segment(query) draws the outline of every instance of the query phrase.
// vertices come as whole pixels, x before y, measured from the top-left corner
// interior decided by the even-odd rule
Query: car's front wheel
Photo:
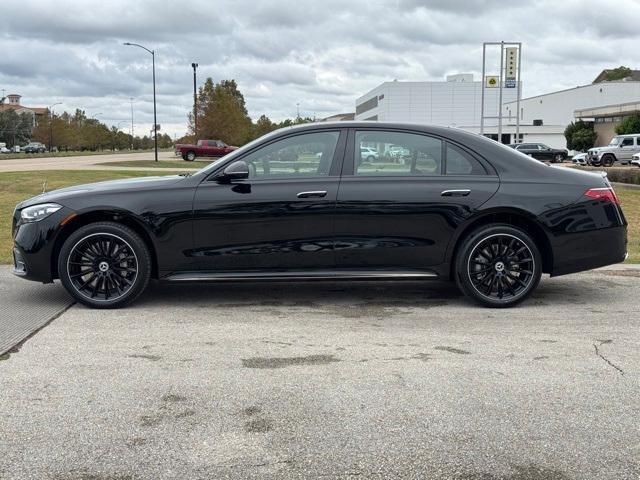
[[[501,224],[491,224],[480,228],[471,233],[463,242],[456,257],[455,272],[457,284],[464,294],[484,306],[491,307],[510,307],[524,300],[537,286],[541,278],[542,268],[541,256],[533,239],[521,229]]]
[[[148,248],[137,233],[124,225],[112,222],[100,222],[87,225],[72,233],[62,246],[58,260],[58,272],[61,282],[70,294],[79,302],[94,308],[116,308],[124,306],[137,298],[145,289],[149,281],[151,273],[151,260]]]
[[[187,161],[194,161],[196,157],[196,153],[193,151],[188,151],[185,156],[184,159]]]

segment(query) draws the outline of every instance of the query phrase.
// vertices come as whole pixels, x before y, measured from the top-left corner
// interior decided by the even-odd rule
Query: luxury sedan
[[[449,279],[456,282],[462,292],[484,306],[505,307],[519,303],[533,293],[543,273],[556,276],[621,262],[626,257],[626,222],[618,200],[605,175],[550,166],[489,139],[454,128],[364,122],[314,123],[278,130],[248,144],[191,175],[131,179],[88,184],[45,193],[18,204],[13,217],[14,274],[30,280],[50,282],[57,278],[77,301],[95,308],[121,307],[136,299],[153,279],[171,282],[285,280]],[[361,157],[368,147],[384,152],[391,146],[399,146],[409,153],[403,163]]]

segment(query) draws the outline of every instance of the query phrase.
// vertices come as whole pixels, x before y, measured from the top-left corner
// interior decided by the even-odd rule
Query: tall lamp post
[[[52,152],[53,134],[53,130],[52,126],[53,122],[53,107],[62,104],[62,102],[58,102],[48,107],[48,108],[50,116],[50,127],[49,146],[49,150],[50,154]]]
[[[192,63],[191,65],[193,69],[193,85],[194,107],[194,133],[196,142],[198,138],[197,131],[197,91],[196,71],[199,63]]]
[[[126,42],[122,45],[131,46],[135,46],[141,48],[145,50],[152,55],[153,89],[154,120],[153,130],[154,132],[155,161],[158,162],[158,148],[157,129],[156,106],[156,96],[155,73],[155,52],[141,45],[134,43]]]

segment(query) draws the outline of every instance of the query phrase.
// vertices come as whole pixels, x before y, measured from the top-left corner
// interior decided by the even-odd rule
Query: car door
[[[631,158],[636,149],[634,142],[634,137],[624,137],[620,143],[619,152],[616,156],[618,161],[624,162],[626,163],[631,161]]]
[[[249,178],[225,184],[216,180],[215,172],[198,186],[194,200],[194,255],[201,270],[220,270],[301,269],[330,268],[334,266],[333,234],[335,208],[346,134],[335,128],[319,131],[295,133],[280,137],[255,148],[232,161],[243,160],[249,167]]]
[[[336,209],[336,263],[339,268],[392,269],[425,269],[442,263],[450,240],[458,226],[495,193],[498,187],[498,178],[488,165],[464,147],[443,138],[409,130],[365,128],[350,131]],[[402,146],[409,154],[399,159],[385,154],[372,162],[358,156],[362,146],[374,146],[379,151],[388,151],[387,144]]]

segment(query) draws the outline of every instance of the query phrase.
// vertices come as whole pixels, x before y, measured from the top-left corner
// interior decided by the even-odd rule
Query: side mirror
[[[216,176],[217,180],[222,183],[229,183],[235,180],[240,180],[249,178],[249,168],[246,162],[240,160],[230,164],[230,165],[226,167],[222,173]]]

